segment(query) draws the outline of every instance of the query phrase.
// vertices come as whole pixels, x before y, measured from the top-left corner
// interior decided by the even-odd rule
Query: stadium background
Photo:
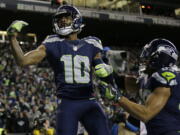
[[[119,8],[113,9],[100,10],[96,9],[92,5],[93,13],[89,13],[92,9],[90,8],[85,9],[84,17],[84,21],[86,26],[81,35],[81,36],[94,35],[100,38],[106,46],[116,46],[127,45],[132,47],[136,44],[144,45],[148,41],[156,37],[162,37],[167,38],[178,44],[180,43],[178,36],[180,31],[180,25],[179,20],[174,20],[176,16],[169,15],[163,16],[163,12],[166,14],[172,14],[174,11],[167,11],[167,6],[172,6],[175,10],[180,5],[180,1],[176,0],[170,2],[161,0],[157,1],[160,3],[154,2],[151,0],[144,0],[144,2],[139,2],[141,3],[137,5],[131,9],[136,12],[131,12],[126,9],[128,5],[125,5],[123,11],[118,12]],[[52,6],[47,2],[39,2],[39,3],[31,1],[24,1],[26,2],[20,1],[18,2],[10,0],[1,0],[1,6],[0,10],[1,22],[0,29],[5,30],[12,21],[18,19],[27,21],[30,25],[29,29],[32,32],[37,33],[38,41],[44,40],[45,36],[52,32],[52,21],[51,21],[53,10],[50,14],[48,10],[41,11],[41,9],[39,8],[40,11],[35,11],[35,9],[23,9],[18,9],[18,4],[23,3],[34,6],[37,5],[44,7]],[[153,7],[153,3],[158,4],[157,8],[164,10],[160,15],[156,16],[152,15],[159,11],[152,12],[148,17],[146,13],[140,13],[138,6],[142,5],[145,3],[144,5],[152,5],[152,9],[149,10],[156,10]],[[113,14],[118,14],[123,16],[120,18],[111,19],[109,12]],[[122,19],[128,15],[130,14],[132,18],[128,19]],[[6,7],[2,7],[2,3],[6,3]],[[73,4],[73,0],[69,1]],[[82,7],[82,11],[84,11],[84,7]],[[87,5],[88,5],[88,0],[86,1]],[[156,22],[157,17],[159,20]],[[129,4],[130,9],[131,4]]]
[[[102,41],[104,46],[108,46],[114,49],[120,49],[126,50],[134,54],[132,58],[139,54],[136,54],[144,44],[153,39],[159,37],[168,39],[175,43],[180,51],[180,21],[179,19],[180,15],[179,11],[180,5],[180,0],[157,0],[107,0],[69,0],[65,1],[76,6],[80,9],[84,18],[85,27],[81,33],[80,37],[88,36],[90,35],[99,37]],[[55,11],[57,6],[64,2],[60,0],[55,1],[55,0],[50,1],[46,0],[41,1],[33,0],[0,0],[0,30],[4,32],[11,22],[15,20],[23,20],[29,23],[29,25],[24,32],[29,32],[37,34],[37,45],[39,45],[44,38],[48,35],[52,33],[52,16]],[[3,76],[1,73],[1,90],[6,87],[3,83]],[[4,54],[5,54],[10,52],[4,52],[1,48],[0,52],[2,59]],[[47,75],[42,71],[42,76],[47,79]],[[42,67],[47,65],[45,63]],[[7,74],[6,77],[10,77]]]

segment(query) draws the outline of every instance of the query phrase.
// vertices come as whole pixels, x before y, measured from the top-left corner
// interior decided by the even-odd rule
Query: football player
[[[57,11],[53,17],[53,22],[54,30],[55,34],[47,37],[38,48],[29,52],[25,54],[20,47],[16,39],[17,35],[17,32],[20,32],[24,26],[29,25],[23,21],[15,21],[11,24],[7,30],[11,43],[12,50],[17,62],[20,66],[25,66],[40,63],[46,56],[54,72],[55,77],[55,81],[57,88],[57,95],[61,102],[58,107],[57,112],[57,126],[56,131],[57,135],[77,135],[78,121],[80,121],[86,129],[89,135],[109,135],[109,130],[107,125],[107,121],[103,111],[93,96],[92,77],[92,70],[94,66],[96,76],[103,78],[109,76],[112,72],[112,67],[102,62],[100,53],[102,49],[101,41],[96,37],[91,37],[91,36],[81,39],[78,38],[78,35],[81,31],[84,26],[81,15],[79,11],[76,7],[67,5],[63,5],[58,8]]]
[[[144,66],[144,72],[149,76],[147,81],[144,87],[145,91],[149,91],[149,94],[146,99],[144,105],[134,103],[125,97],[119,94],[114,94],[112,88],[107,87],[105,96],[108,93],[115,96],[106,96],[106,98],[110,100],[114,100],[118,105],[122,107],[133,116],[138,119],[146,123],[147,133],[149,135],[180,135],[180,76],[178,72],[174,68],[175,65],[178,59],[178,51],[174,44],[168,40],[164,39],[155,39],[145,45],[140,56],[142,63]]]

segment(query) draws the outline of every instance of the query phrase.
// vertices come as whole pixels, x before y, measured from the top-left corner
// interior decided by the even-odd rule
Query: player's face
[[[140,70],[141,71],[142,71],[147,74],[152,74],[155,70],[151,65],[151,61],[149,60],[144,60],[146,59],[142,60],[141,58],[140,67],[139,66]]]
[[[69,15],[64,15],[58,19],[58,26],[61,28],[66,27],[71,25],[73,20],[71,16]]]

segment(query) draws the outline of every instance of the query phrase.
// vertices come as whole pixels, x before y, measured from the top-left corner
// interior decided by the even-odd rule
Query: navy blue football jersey
[[[154,135],[164,133],[171,131],[176,131],[180,130],[180,75],[176,71],[171,68],[163,68],[157,72],[153,73],[152,75],[147,82],[145,89],[147,89],[151,91],[152,92],[155,88],[160,87],[167,87],[171,88],[171,95],[166,104],[164,108],[152,119],[148,122],[146,124],[147,130],[149,134],[153,134]]]
[[[61,39],[58,35],[50,35],[41,43],[46,46],[46,50],[47,58],[54,72],[55,77],[55,81],[57,88],[57,96],[61,97],[76,98],[88,98],[92,97],[93,91],[92,86],[93,88],[92,81],[92,71],[93,61],[96,54],[102,51],[102,47],[101,42],[98,38],[94,37],[87,37],[82,39],[74,40]]]

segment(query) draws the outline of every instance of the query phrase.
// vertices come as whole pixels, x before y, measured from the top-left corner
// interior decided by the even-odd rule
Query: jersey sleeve
[[[46,48],[46,49],[47,55],[50,49],[50,47],[52,43],[52,36],[50,35],[51,36],[47,36],[42,43]]]
[[[96,37],[90,36],[83,39],[85,40],[85,41],[93,46],[93,49],[94,57],[97,53],[102,52],[103,46],[102,48],[102,43],[100,39]]]
[[[56,37],[52,35],[48,35],[44,40],[42,43],[42,44],[46,46],[47,45],[52,44],[55,40]]]
[[[46,48],[47,55],[49,51],[50,52],[53,48],[52,47],[56,42],[60,42],[64,39],[60,39],[57,35],[50,35],[46,37],[42,43]]]
[[[153,73],[150,79],[151,79],[151,84],[153,89],[157,88],[158,87],[168,87],[170,88],[176,85],[177,85],[177,73],[175,71],[171,70],[160,70],[160,71]]]

